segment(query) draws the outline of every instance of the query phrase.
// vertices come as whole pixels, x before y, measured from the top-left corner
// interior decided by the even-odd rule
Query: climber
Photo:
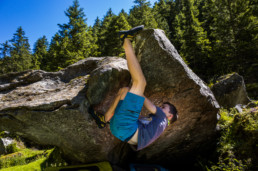
[[[142,25],[127,31],[120,31],[119,34],[121,41],[122,41],[126,56],[128,68],[132,78],[132,85],[130,88],[126,87],[120,89],[116,97],[107,112],[103,115],[95,112],[92,106],[90,107],[88,112],[91,114],[100,128],[105,128],[106,123],[110,122],[110,129],[113,135],[119,139],[123,141],[127,142],[132,145],[137,145],[137,150],[140,150],[146,147],[156,140],[170,123],[177,121],[177,111],[174,105],[168,102],[163,103],[161,107],[155,106],[149,99],[144,96],[144,92],[146,84],[146,80],[144,76],[139,63],[135,55],[131,42],[135,35],[145,27]],[[140,113],[144,104],[147,110],[151,113],[149,118],[153,120],[147,121],[145,117],[139,118]]]

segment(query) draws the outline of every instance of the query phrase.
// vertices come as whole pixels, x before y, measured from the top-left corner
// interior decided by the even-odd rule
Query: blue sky
[[[0,33],[0,43],[4,43],[7,39],[8,40],[12,39],[13,35],[16,31],[19,26],[22,26],[26,36],[28,37],[31,48],[32,50],[36,40],[44,35],[45,35],[50,43],[52,37],[59,29],[57,25],[58,24],[68,23],[68,18],[65,16],[64,11],[73,4],[73,0],[0,0],[0,16],[1,20]],[[87,25],[93,25],[97,16],[102,19],[110,7],[112,10],[116,15],[123,9],[128,13],[134,4],[133,1],[135,0],[79,0],[79,4],[84,10],[87,20]],[[159,0],[149,0],[152,5]]]

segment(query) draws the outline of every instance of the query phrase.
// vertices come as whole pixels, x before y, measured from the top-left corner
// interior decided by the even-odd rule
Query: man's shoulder
[[[159,115],[166,116],[166,115],[160,107],[156,106],[156,113],[154,114]]]
[[[161,108],[157,106],[156,105],[157,110],[161,111],[162,112],[163,112]]]

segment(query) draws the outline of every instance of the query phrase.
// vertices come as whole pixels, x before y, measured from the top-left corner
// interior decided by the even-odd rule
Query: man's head
[[[174,105],[168,102],[164,102],[161,107],[162,110],[166,115],[169,121],[171,121],[171,123],[175,122],[176,121],[178,117],[177,112],[177,110]]]

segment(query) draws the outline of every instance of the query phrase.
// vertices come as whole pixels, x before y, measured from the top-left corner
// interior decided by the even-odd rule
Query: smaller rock
[[[237,104],[235,107],[239,113],[242,113],[243,109],[242,111],[242,105],[241,104]]]
[[[8,137],[6,138],[1,138],[5,147],[15,142],[14,141],[14,140]]]
[[[234,74],[230,74],[220,77],[217,82],[211,88],[212,92],[214,93],[215,97],[219,104],[221,106],[225,108],[230,108],[234,107],[238,104],[246,105],[246,104],[250,102],[250,100],[247,94],[246,89],[246,88],[243,77],[237,74],[238,73],[232,73]]]

